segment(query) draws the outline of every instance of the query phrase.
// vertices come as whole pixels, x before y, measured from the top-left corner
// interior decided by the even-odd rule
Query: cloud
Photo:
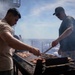
[[[38,16],[44,12],[44,11],[48,11],[49,9],[49,11],[55,9],[55,7],[60,6],[66,7],[66,4],[70,6],[75,6],[75,1],[73,0],[57,0],[57,2],[53,3],[49,3],[45,4],[35,7],[32,8],[30,15],[34,16]]]
[[[55,34],[55,32],[52,32],[54,28],[56,27],[56,25],[55,26],[49,23],[45,23],[46,22],[36,23],[36,24],[29,24],[28,22],[24,21],[23,23],[19,23],[19,25],[16,26],[16,31],[15,32],[19,32],[18,35],[21,34],[23,38],[25,38],[25,39],[31,39],[31,38],[34,38],[35,39],[35,38],[38,38],[38,39],[44,39],[44,38],[47,39],[47,38],[53,38],[53,34]],[[55,31],[58,29],[55,29]],[[50,35],[52,35],[51,37]],[[19,28],[18,27],[19,26]],[[52,34],[52,33],[54,33]],[[19,31],[20,31],[20,32]]]
[[[60,4],[62,4],[63,0],[62,2],[59,1],[53,4],[52,3],[44,4],[43,6],[41,5],[37,7],[34,7],[31,11],[31,15],[34,16],[32,15],[37,16],[41,14],[41,13],[45,11],[54,9],[54,7]]]
[[[73,0],[54,0],[57,1],[53,3],[49,2],[51,3],[47,3],[39,5],[37,4],[39,6],[32,6],[30,13],[29,12],[26,16],[24,13],[23,18],[21,21],[20,23],[19,21],[19,28],[17,25],[16,30],[16,31],[18,34],[22,34],[23,38],[28,38],[26,39],[31,38],[56,38],[58,36],[58,32],[57,31],[60,25],[59,21],[60,22],[62,22],[57,20],[59,19],[57,19],[53,16],[52,15],[52,14],[54,11],[54,9],[58,6],[63,6],[66,10],[67,13],[71,15],[73,15],[73,18],[75,16],[74,12],[75,12],[74,8],[75,10],[75,1]],[[45,15],[41,16],[43,13],[46,13],[44,12],[49,13],[50,13],[48,16]],[[30,10],[29,8],[28,12]],[[48,17],[49,15],[50,17],[51,18]],[[49,12],[53,12],[51,13]],[[41,18],[42,17],[44,18]]]

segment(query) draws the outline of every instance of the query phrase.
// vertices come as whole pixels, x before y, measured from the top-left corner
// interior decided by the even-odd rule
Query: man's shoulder
[[[8,31],[12,33],[13,33],[13,29],[6,21],[2,20],[0,20],[0,33],[5,32],[3,31]]]
[[[8,23],[3,20],[0,20],[0,30],[7,29],[11,29],[12,28]]]
[[[70,19],[75,19],[71,16],[67,16],[67,19],[72,20]]]
[[[0,21],[0,25],[6,25],[7,23],[5,21],[1,20]]]

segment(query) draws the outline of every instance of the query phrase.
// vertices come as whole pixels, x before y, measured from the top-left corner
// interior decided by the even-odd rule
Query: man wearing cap
[[[56,46],[59,42],[60,46],[58,53],[62,56],[70,57],[75,60],[75,19],[73,17],[69,16],[67,16],[63,7],[58,7],[55,9],[55,13],[52,14],[54,15],[60,19],[61,21],[62,19],[62,22],[59,29],[59,37],[55,40],[52,42],[52,47]]]

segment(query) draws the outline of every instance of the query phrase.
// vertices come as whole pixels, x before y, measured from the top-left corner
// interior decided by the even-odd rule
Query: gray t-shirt
[[[75,19],[73,17],[67,16],[66,16],[62,22],[60,27],[59,30],[59,37],[68,27],[73,26],[73,30],[71,34],[62,40],[60,42],[60,49],[63,51],[71,51],[75,50]]]

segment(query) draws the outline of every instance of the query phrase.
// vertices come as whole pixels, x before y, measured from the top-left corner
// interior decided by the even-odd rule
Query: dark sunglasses
[[[57,14],[56,15],[56,16],[60,16],[60,13],[59,13]]]

